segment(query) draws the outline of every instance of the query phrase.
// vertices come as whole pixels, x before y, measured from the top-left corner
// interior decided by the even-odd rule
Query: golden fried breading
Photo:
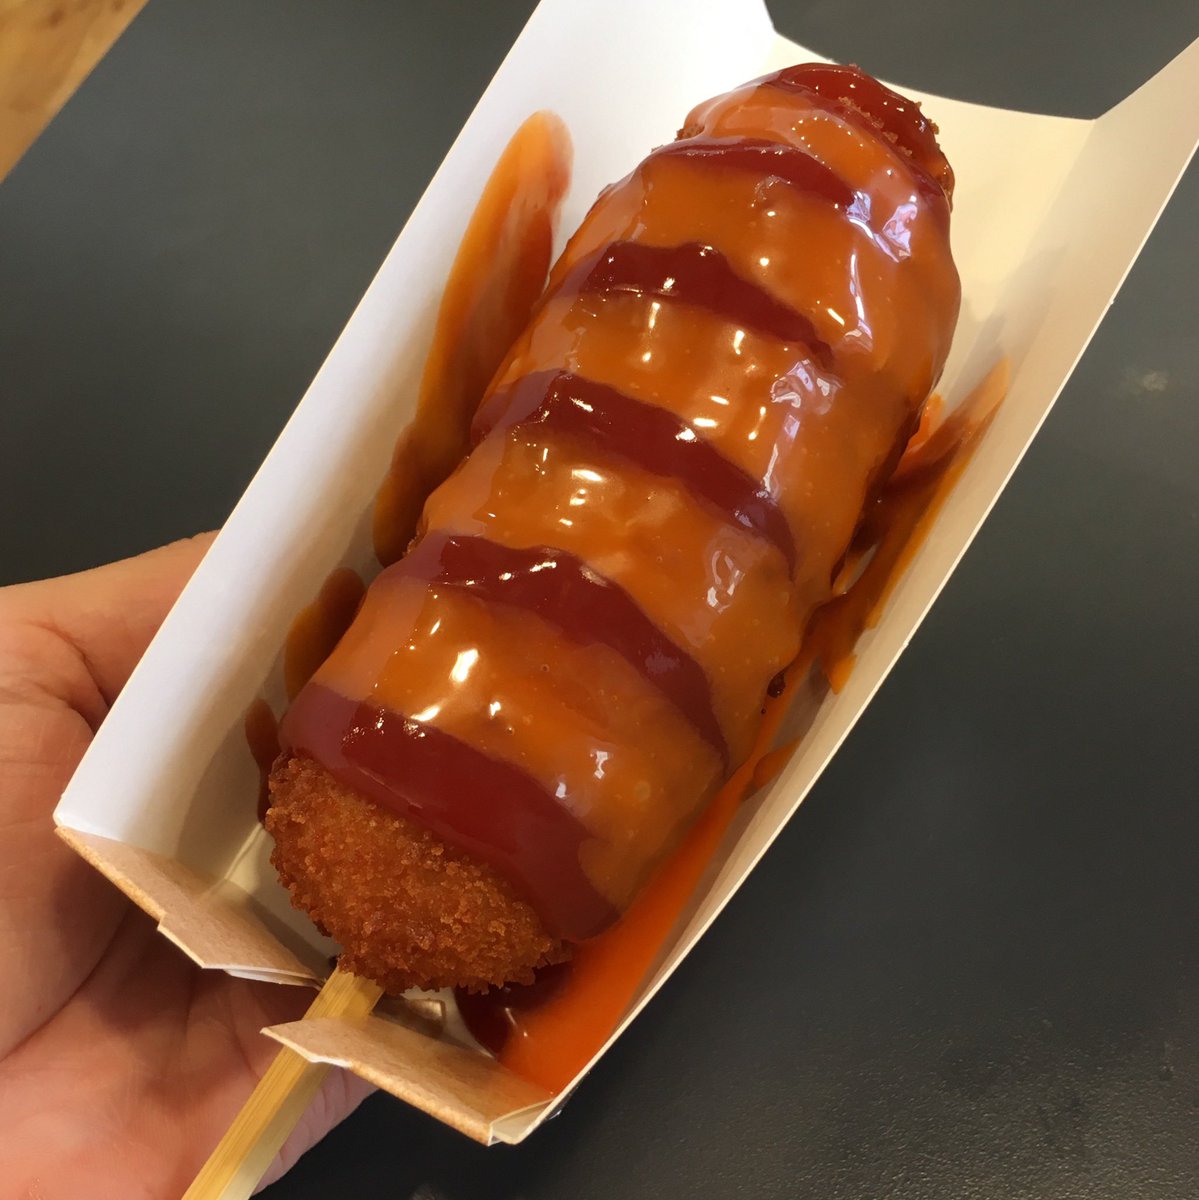
[[[415,823],[376,805],[337,781],[313,760],[295,757],[277,762],[270,777],[271,805],[264,821],[276,844],[271,860],[291,894],[292,902],[342,946],[341,967],[374,980],[393,994],[411,987],[434,989],[451,985],[476,990],[506,982],[531,982],[533,968],[568,958],[569,949],[546,932],[536,914],[491,867],[460,853]]]

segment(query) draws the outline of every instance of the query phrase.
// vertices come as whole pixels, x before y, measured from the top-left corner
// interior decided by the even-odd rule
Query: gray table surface
[[[1199,462],[1199,172],[1192,168],[1032,451],[924,628],[832,767],[724,917],[558,1118],[522,1148],[483,1150],[386,1097],[374,1098],[268,1194],[274,1200],[342,1196],[455,1200],[616,1197],[1192,1198],[1199,1195],[1199,766],[1196,738]],[[9,581],[77,569],[220,523],[283,423],[531,6],[526,0],[424,4],[391,0],[154,0],[0,191],[0,578]],[[888,77],[980,101],[1081,116],[1097,116],[1199,35],[1195,0],[1011,0],[1005,3],[774,0],[777,25],[790,36]]]

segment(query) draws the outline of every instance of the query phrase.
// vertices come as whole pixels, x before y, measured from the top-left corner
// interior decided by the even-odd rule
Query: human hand
[[[0,1174],[4,1195],[26,1200],[177,1200],[278,1050],[259,1029],[300,1017],[312,997],[301,989],[249,982],[201,970],[157,933],[152,922],[54,836],[52,810],[101,720],[212,539],[207,535],[74,576],[0,589],[0,964]],[[334,1071],[266,1179],[270,1182],[357,1105],[370,1089],[351,1075]]]

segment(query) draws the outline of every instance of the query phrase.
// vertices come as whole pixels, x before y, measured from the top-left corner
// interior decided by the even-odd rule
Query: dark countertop
[[[422,1200],[720,1196],[836,1198],[1178,1200],[1199,1196],[1199,670],[1194,613],[1199,602],[1199,170],[1192,168],[1033,449],[909,651],[794,821],[699,948],[558,1117],[523,1148],[482,1150],[387,1097],[376,1097],[268,1194],[274,1200],[338,1196]],[[529,9],[528,3],[279,0],[154,0],[0,190],[0,582],[76,569],[220,523],[290,412]],[[773,0],[777,24],[791,36],[885,76],[982,102],[1097,116],[1199,35],[1194,0],[857,3],[853,6]]]

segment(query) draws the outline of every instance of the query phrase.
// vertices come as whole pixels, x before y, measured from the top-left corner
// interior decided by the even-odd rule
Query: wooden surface
[[[145,0],[0,0],[0,180],[4,177],[144,5]]]

